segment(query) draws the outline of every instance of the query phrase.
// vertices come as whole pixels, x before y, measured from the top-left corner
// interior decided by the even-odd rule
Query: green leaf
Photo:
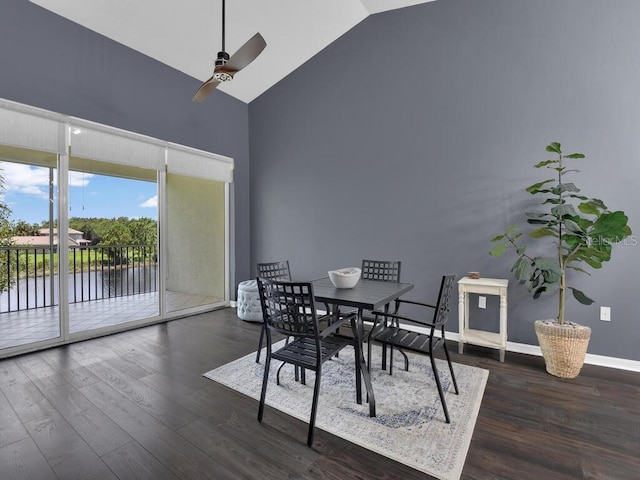
[[[542,161],[535,165],[533,166],[536,168],[540,168],[546,166],[550,164],[554,164],[558,163],[558,160],[544,160],[546,161]]]
[[[495,246],[489,253],[492,256],[501,256],[508,249],[508,245],[505,243],[500,243]]]
[[[568,265],[567,264],[567,268],[569,268],[576,271],[586,274],[590,276],[591,274],[591,273],[579,267]]]
[[[577,199],[582,200],[588,200],[588,197],[580,195],[573,194],[569,194],[568,197]]]
[[[551,215],[549,213],[539,212],[529,212],[524,214],[526,215],[526,216],[534,218],[540,218]]]
[[[574,192],[578,192],[581,190],[573,183],[561,183],[560,186],[560,191],[563,192],[568,192],[566,191]]]
[[[542,238],[546,236],[556,237],[556,233],[551,230],[550,229],[545,227],[541,227],[532,231],[529,235],[532,238]]]
[[[578,252],[580,255],[589,256],[595,259],[605,261],[610,260],[611,246],[608,242],[604,242],[601,244],[597,244],[592,248],[583,248]]]
[[[557,142],[553,142],[546,147],[546,151],[555,153],[560,154],[562,154],[561,149],[561,144]]]
[[[547,291],[547,287],[544,285],[535,290],[535,291],[533,295],[533,298],[536,299],[540,297],[540,295],[546,291]]]
[[[572,232],[577,233],[582,233],[583,231],[577,223],[569,219],[564,219],[564,225],[566,229]]]
[[[501,240],[506,236],[504,235],[499,235],[494,237],[490,240],[493,242]]]
[[[516,278],[520,283],[524,283],[529,279],[531,270],[531,265],[529,261],[525,257],[521,256],[516,261],[513,266],[511,270],[514,274]]]
[[[554,285],[560,282],[562,273],[556,259],[548,257],[535,257],[535,267],[541,272],[544,279],[544,283],[548,285]]]
[[[582,213],[592,215],[596,215],[596,216],[600,215],[601,211],[600,205],[598,203],[591,201],[586,201],[578,205],[578,208]]]
[[[578,256],[577,259],[586,263],[591,267],[595,269],[600,269],[602,266],[602,262],[598,260],[591,257],[583,256]]]
[[[594,198],[590,200],[595,203],[597,205],[603,210],[608,210],[608,208],[601,199]]]
[[[582,304],[587,305],[591,305],[594,301],[585,295],[583,292],[572,287],[569,287],[571,290],[575,299]]]
[[[564,158],[570,158],[574,159],[585,158],[585,155],[580,153],[572,153],[574,154],[565,155]]]
[[[569,204],[563,204],[552,208],[552,214],[558,216],[579,216],[573,205]]]
[[[512,225],[510,225],[505,231],[505,235],[508,235],[518,229],[518,225],[514,224]]]
[[[585,244],[584,243],[584,238],[580,236],[567,234],[563,234],[563,246],[565,246],[567,251],[575,249],[577,245]]]
[[[527,223],[534,225],[547,225],[550,221],[551,220],[537,219],[533,219],[529,218],[531,219],[527,219]]]
[[[560,270],[559,268],[557,259],[550,257],[536,257],[534,260],[536,268],[545,271],[554,271],[560,274]]]
[[[529,193],[535,193],[540,192],[540,187],[541,187],[546,184],[554,181],[554,179],[547,179],[547,180],[540,182],[539,182],[528,187],[526,190]]]
[[[581,227],[583,231],[587,231],[591,229],[594,225],[594,221],[587,217],[575,217],[573,220]]]
[[[590,236],[601,239],[605,239],[609,241],[609,243],[615,243],[621,241],[628,236],[630,229],[627,224],[629,218],[621,211],[603,213],[594,223],[592,230],[589,232]]]

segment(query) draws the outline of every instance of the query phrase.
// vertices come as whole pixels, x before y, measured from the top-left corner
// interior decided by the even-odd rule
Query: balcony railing
[[[69,303],[75,303],[158,291],[157,249],[156,245],[123,245],[121,246],[86,246],[69,248]],[[0,295],[0,313],[52,306],[57,304],[59,279],[58,274],[58,254],[56,246],[33,247],[29,246],[0,247],[0,287],[6,288]]]

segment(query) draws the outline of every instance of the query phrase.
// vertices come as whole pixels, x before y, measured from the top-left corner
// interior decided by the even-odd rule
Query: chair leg
[[[265,362],[265,366],[260,400],[258,416],[258,422],[262,422],[263,415],[266,396],[267,387],[269,374],[270,364],[270,356],[267,354]]]
[[[394,347],[390,345],[389,348],[390,349],[388,359],[389,357],[389,375],[392,375],[393,369],[393,359]]]
[[[309,427],[307,446],[311,447],[313,442],[315,424],[320,387],[321,377],[321,373],[322,367],[320,366],[316,371],[313,397]]]
[[[407,354],[400,348],[398,348],[398,350],[402,355],[404,358],[405,371],[408,371],[409,369],[409,360]]]
[[[259,363],[260,359],[261,351],[264,339],[266,326],[265,322],[263,320],[261,331],[256,357],[256,363]]]
[[[276,376],[277,385],[279,386],[280,384],[280,372],[282,369],[286,364],[285,362],[282,362],[280,366],[278,368]],[[297,382],[297,377],[296,380]],[[297,371],[296,372],[297,374]]]
[[[386,370],[387,368],[387,346],[386,344],[382,344],[382,361],[381,368],[382,370]]]
[[[450,423],[450,419],[445,399],[438,373],[433,355],[434,354],[429,354],[430,359],[432,368],[438,391],[441,401],[445,415],[446,423]]]
[[[446,346],[446,340],[445,342],[443,338],[443,346],[445,354],[448,364],[455,391],[456,394],[459,394],[459,392],[454,372],[447,347]]]

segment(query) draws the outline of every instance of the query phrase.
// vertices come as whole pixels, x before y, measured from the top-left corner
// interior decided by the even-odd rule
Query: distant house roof
[[[68,234],[71,235],[79,235],[77,234],[83,235],[83,232],[70,228],[68,228]],[[49,228],[42,228],[38,230],[38,231],[40,235],[44,235],[48,236],[50,231]],[[57,237],[58,231],[57,233],[57,228],[53,228],[53,235]]]
[[[49,246],[49,236],[15,236],[11,238],[14,245],[25,246],[29,246],[40,247]],[[69,246],[84,246],[92,244],[91,240],[83,239],[77,239],[69,238]],[[53,242],[54,245],[58,245],[58,241],[57,237],[54,237]]]
[[[47,228],[38,229],[39,235],[35,236],[16,236],[12,237],[13,243],[17,245],[42,246],[49,246],[49,229]],[[68,236],[69,246],[83,246],[91,244],[91,240],[89,240],[82,238],[83,234],[84,233],[70,228],[68,230]],[[58,242],[57,229],[53,228],[53,244],[57,246]]]
[[[17,245],[42,246],[49,246],[49,236],[12,236],[12,242]],[[53,244],[57,246],[57,238],[54,238]]]

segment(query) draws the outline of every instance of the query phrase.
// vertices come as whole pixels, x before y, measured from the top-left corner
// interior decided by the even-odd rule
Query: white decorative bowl
[[[349,268],[345,268],[334,270],[328,272],[329,277],[333,285],[337,288],[344,289],[353,288],[358,282],[360,278],[361,274],[361,269],[356,267]]]

